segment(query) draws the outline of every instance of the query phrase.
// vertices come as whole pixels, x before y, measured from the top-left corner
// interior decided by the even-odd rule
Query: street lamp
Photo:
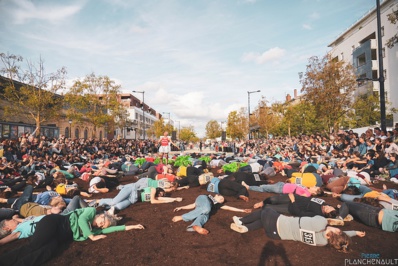
[[[376,8],[377,24],[378,58],[379,68],[378,75],[379,77],[375,79],[369,78],[359,78],[356,80],[357,82],[364,81],[379,81],[380,112],[380,119],[381,129],[385,131],[386,129],[386,114],[385,93],[384,80],[385,82],[383,63],[382,38],[381,29],[380,0],[376,0]]]
[[[247,91],[248,95],[248,137],[249,141],[251,139],[250,124],[250,94],[259,92],[262,90],[259,90],[255,91]]]
[[[69,129],[69,134],[68,138],[71,138],[72,134],[71,127],[72,121],[70,118],[68,122],[70,126],[69,127],[70,131]]]
[[[180,135],[180,121],[174,121],[179,124],[178,131],[178,139]]]
[[[142,125],[143,129],[143,139],[145,139],[145,106],[144,97],[145,91],[135,91],[135,90],[131,92],[136,93],[142,93],[143,99],[142,103],[143,119],[143,125],[142,123],[143,127]]]

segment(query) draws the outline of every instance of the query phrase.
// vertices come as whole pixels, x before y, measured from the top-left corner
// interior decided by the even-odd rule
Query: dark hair
[[[95,184],[97,188],[105,188],[106,187],[106,183],[105,182],[101,180],[101,181],[96,184]]]
[[[352,201],[357,202],[367,204],[372,206],[380,208],[384,208],[379,202],[376,198],[372,198],[364,197],[362,198],[356,198]]]
[[[66,193],[66,197],[70,198],[74,198],[72,197],[76,196],[80,195],[80,190],[78,189],[71,189]]]
[[[334,210],[328,213],[323,213],[325,218],[336,218],[337,216],[337,212],[338,211]]]
[[[166,194],[164,189],[162,188],[158,188],[160,187],[156,188],[155,197],[159,197],[160,193],[163,193],[163,196]]]
[[[362,193],[359,190],[359,188],[355,186],[349,186],[341,193],[351,195],[359,195]]]

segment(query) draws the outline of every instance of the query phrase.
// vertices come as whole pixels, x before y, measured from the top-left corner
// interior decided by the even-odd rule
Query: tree
[[[65,96],[66,101],[69,106],[67,113],[68,117],[81,122],[85,121],[92,124],[94,127],[94,135],[96,135],[96,129],[104,124],[109,122],[116,127],[123,127],[127,116],[126,110],[119,101],[118,94],[120,94],[120,85],[116,85],[108,76],[97,76],[93,73],[88,75],[82,80],[76,80],[73,85]]]
[[[304,93],[303,97],[308,106],[314,106],[318,119],[326,131],[332,129],[337,130],[339,124],[350,108],[352,103],[352,97],[353,93],[357,87],[356,78],[351,64],[347,64],[342,61],[333,60],[329,54],[326,54],[323,58],[313,57],[310,58],[306,69],[306,73],[300,79],[302,86],[301,92]]]
[[[246,116],[245,108],[241,108],[238,114],[238,111],[233,111],[229,113],[228,117],[226,134],[232,138],[233,139],[237,138],[241,139],[245,138],[246,135],[247,137],[248,129],[248,120]]]
[[[66,70],[64,67],[53,73],[46,73],[44,66],[44,62],[41,58],[37,64],[27,61],[25,70],[21,66],[23,58],[17,55],[0,53],[0,58],[3,65],[0,72],[4,76],[3,83],[4,90],[1,96],[9,103],[4,108],[5,116],[16,117],[23,117],[30,121],[34,121],[36,125],[36,135],[40,135],[40,128],[43,123],[55,119],[60,115],[62,107],[62,96],[56,93],[65,88],[65,80]]]
[[[398,33],[397,33],[391,37],[387,40],[386,44],[388,48],[393,48],[396,43],[397,45],[398,41]],[[387,15],[388,19],[392,24],[396,24],[398,20],[398,10],[396,10],[391,13]]]
[[[214,139],[220,136],[221,136],[221,132],[222,130],[220,124],[215,120],[210,120],[206,125],[206,137],[210,139]]]
[[[191,142],[197,142],[199,139],[194,131],[193,125],[188,127],[183,127],[180,132],[180,140],[187,142],[193,141]]]
[[[368,91],[367,93],[359,95],[354,101],[352,105],[352,108],[348,114],[344,126],[351,128],[355,128],[368,126],[377,124],[375,123],[380,120],[380,102],[378,94],[372,91]]]

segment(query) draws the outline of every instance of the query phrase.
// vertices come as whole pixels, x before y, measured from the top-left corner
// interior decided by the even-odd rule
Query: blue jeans
[[[278,182],[274,184],[269,184],[257,186],[251,186],[250,185],[249,190],[260,192],[280,193],[284,192],[283,191],[283,187],[285,183],[281,182]]]
[[[13,204],[12,208],[17,211],[19,211],[22,205],[28,202],[31,202],[32,200],[33,187],[31,185],[27,185],[24,190],[22,195],[14,202],[12,199],[8,199],[8,204]]]
[[[66,209],[60,214],[65,215],[77,209],[84,208],[88,206],[88,205],[81,197],[76,195],[76,197],[75,195],[71,201],[70,199],[70,201],[66,208]]]
[[[371,189],[366,186],[360,185],[359,187],[360,195],[355,195],[341,194],[341,198],[340,196],[341,201],[346,202],[354,202],[352,201],[356,198],[361,198],[367,193],[372,191]]]
[[[344,202],[341,207],[339,213],[342,218],[345,218],[348,214],[348,213],[352,215],[353,216],[355,220],[359,221],[364,224],[372,227],[381,228],[381,226],[378,222],[378,215],[381,209],[382,208],[372,206],[367,204],[354,202]]]
[[[194,221],[191,225],[187,227],[187,231],[194,231],[193,226],[198,226],[203,227],[204,224],[208,221],[210,212],[211,212],[211,204],[207,196],[205,195],[201,195],[196,198],[195,203],[195,209],[187,213],[182,215],[182,219],[185,221],[190,221],[194,220]]]
[[[398,199],[398,190],[394,189],[388,189],[381,192],[387,195],[391,198],[394,199]]]
[[[138,196],[137,192],[142,189],[147,187],[148,185],[148,178],[143,178],[136,181],[138,182],[133,183],[123,186],[119,193],[113,199],[109,198],[101,199],[99,202],[99,206],[107,205],[109,206],[113,206],[118,210],[122,210],[135,203],[138,201]]]

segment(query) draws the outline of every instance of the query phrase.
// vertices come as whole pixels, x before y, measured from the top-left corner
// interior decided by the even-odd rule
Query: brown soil
[[[104,239],[94,242],[89,240],[82,242],[74,242],[60,251],[47,265],[208,265],[345,265],[347,259],[360,259],[366,254],[377,254],[383,259],[394,259],[398,258],[396,249],[397,245],[398,235],[363,225],[355,221],[345,223],[344,230],[355,230],[366,231],[366,238],[353,237],[352,251],[348,254],[340,253],[329,247],[315,247],[292,241],[277,241],[267,238],[263,230],[254,231],[243,234],[236,233],[230,229],[233,214],[241,217],[243,213],[237,213],[223,210],[219,210],[204,226],[210,233],[206,235],[184,231],[189,224],[182,221],[174,224],[171,220],[174,215],[173,208],[193,203],[199,194],[208,194],[204,188],[198,187],[175,192],[172,196],[183,197],[183,201],[179,203],[152,205],[148,203],[136,203],[118,214],[124,218],[120,223],[131,224],[141,224],[145,226],[145,230],[135,230],[110,234]],[[273,194],[265,193],[250,192],[250,202],[245,202],[236,198],[226,197],[228,205],[240,208],[251,208],[254,204]],[[0,248],[0,254],[23,244],[26,240],[19,240]],[[120,182],[125,183],[135,182],[135,177],[123,177]],[[326,202],[336,205],[339,201],[331,197],[325,197]],[[394,188],[398,189],[398,185],[389,182],[385,182],[389,188]],[[272,179],[278,181],[284,181],[285,177],[277,176]],[[112,190],[108,196],[113,196],[117,194],[118,190]],[[382,189],[382,182],[374,186]],[[178,215],[184,214],[187,210],[181,210]],[[81,181],[77,180],[81,185],[88,186]],[[100,198],[98,194],[93,198]]]

